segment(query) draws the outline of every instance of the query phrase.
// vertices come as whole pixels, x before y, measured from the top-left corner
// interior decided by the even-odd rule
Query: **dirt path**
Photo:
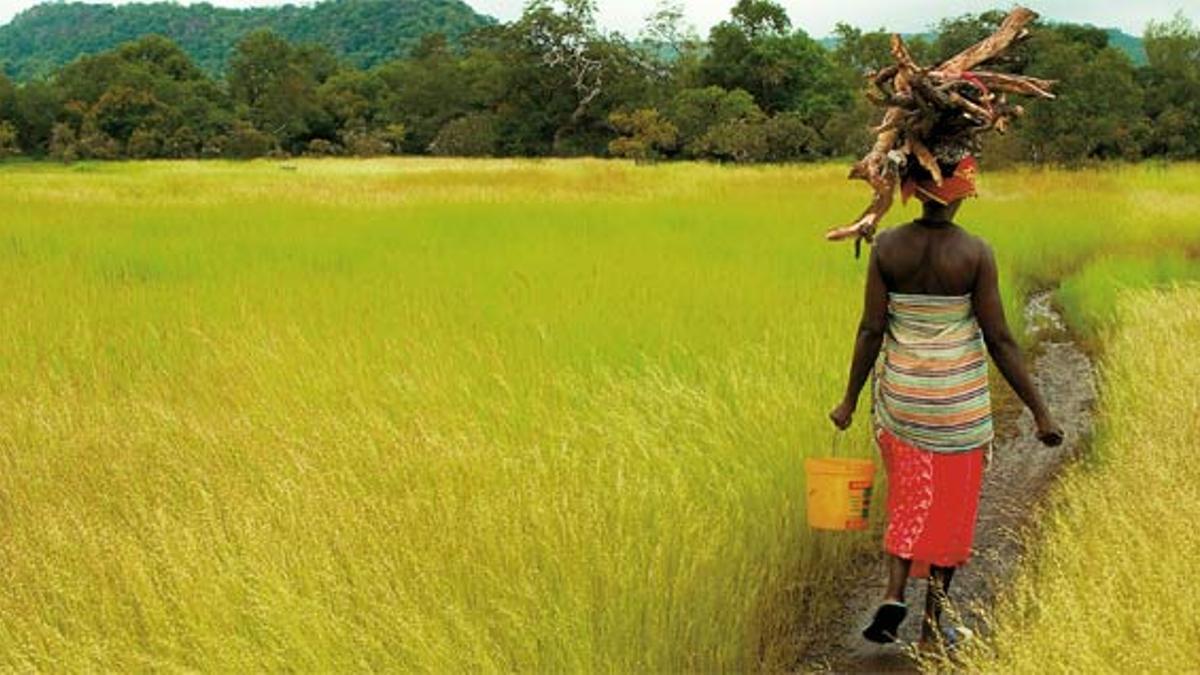
[[[997,441],[992,464],[985,474],[972,561],[957,572],[951,590],[951,599],[963,615],[964,623],[980,631],[979,610],[991,606],[999,589],[1010,581],[1022,548],[1018,533],[1029,524],[1029,506],[1041,499],[1065,462],[1088,443],[1096,394],[1093,363],[1074,341],[1052,305],[1051,291],[1031,295],[1025,313],[1033,345],[1028,355],[1033,358],[1035,379],[1065,432],[1065,443],[1058,448],[1046,448],[1035,439],[1032,415],[1014,400],[998,400],[996,408]],[[843,587],[850,591],[843,614],[828,629],[828,638],[817,642],[823,646],[805,655],[797,668],[802,671],[827,670],[846,672],[916,671],[916,666],[898,645],[875,645],[862,639],[859,631],[868,621],[885,588],[885,572],[882,550],[850,567],[862,573],[847,577]],[[925,582],[910,582],[907,600],[911,609],[900,635],[902,642],[913,642],[919,634],[919,613],[924,601]]]

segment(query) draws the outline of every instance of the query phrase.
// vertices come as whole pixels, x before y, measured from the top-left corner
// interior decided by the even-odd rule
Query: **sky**
[[[885,28],[890,31],[923,32],[939,18],[1007,6],[1005,0],[846,0],[775,0],[787,9],[794,25],[817,37],[829,35],[836,21],[844,21],[865,29]],[[1200,25],[1200,0],[1026,0],[1028,5],[1049,19],[1092,24],[1103,27],[1117,27],[1140,37],[1149,19],[1167,19],[1179,10]],[[654,0],[598,0],[600,22],[603,27],[633,36],[637,34]],[[684,0],[687,19],[702,35],[714,24],[726,18],[736,0]],[[505,21],[520,15],[524,0],[465,0],[477,10]],[[0,0],[0,23],[6,23],[19,11],[35,4],[39,0]],[[288,4],[279,0],[210,0],[214,5],[236,7]]]

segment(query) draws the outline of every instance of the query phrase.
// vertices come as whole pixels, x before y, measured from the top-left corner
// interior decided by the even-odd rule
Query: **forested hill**
[[[308,6],[291,5],[238,9],[216,7],[206,3],[185,5],[163,2],[116,5],[56,2],[39,4],[16,15],[9,24],[0,27],[0,59],[8,76],[21,81],[47,73],[83,54],[98,53],[149,33],[160,33],[178,43],[201,68],[214,75],[222,72],[231,49],[238,39],[255,28],[269,28],[293,42],[318,42],[361,68],[405,54],[426,32],[443,32],[452,41],[469,31],[496,21],[475,11],[462,0],[327,0]]]

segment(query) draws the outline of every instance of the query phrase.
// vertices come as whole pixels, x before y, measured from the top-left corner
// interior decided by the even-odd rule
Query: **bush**
[[[693,146],[693,151],[697,156],[722,161],[730,161],[738,163],[750,163],[766,161],[770,150],[765,124],[759,121],[742,119],[723,123],[708,130]]]
[[[765,116],[748,93],[739,89],[728,91],[716,85],[704,88],[687,89],[678,93],[671,102],[668,117],[678,130],[679,142],[683,145],[686,156],[703,157],[712,143],[705,138],[709,132],[724,124],[741,120],[759,121]]]
[[[18,131],[15,125],[6,120],[0,122],[0,159],[21,154],[21,150],[18,141]]]
[[[856,100],[855,104],[837,112],[830,116],[820,130],[823,141],[823,150],[830,155],[844,157],[860,157],[868,151],[875,141],[875,136],[869,128],[879,123],[881,115],[877,107],[864,100]]]
[[[157,131],[138,126],[131,134],[126,147],[126,155],[132,158],[142,159],[162,156],[162,137]]]
[[[84,119],[82,128],[76,145],[79,157],[89,159],[114,159],[120,157],[120,146],[117,140],[99,128],[93,116],[89,116]]]
[[[984,139],[979,156],[980,167],[984,170],[1000,169],[1033,159],[1033,151],[1025,140],[1017,134],[1011,132],[1002,135],[993,133]]]
[[[349,129],[342,132],[341,141],[347,154],[359,157],[371,157],[391,154],[394,147],[386,131],[361,129]]]
[[[162,147],[162,156],[176,158],[194,158],[200,154],[201,140],[194,130],[189,126],[184,125],[178,128],[167,138]]]
[[[52,157],[66,163],[72,162],[79,157],[78,144],[76,131],[71,125],[61,122],[53,124],[49,146],[49,152]]]
[[[790,112],[779,114],[767,120],[763,124],[767,147],[766,161],[777,162],[810,160],[819,156],[822,145],[821,138],[803,119],[799,113]]]
[[[307,143],[304,154],[308,156],[334,156],[339,155],[343,152],[341,146],[327,139],[321,138],[314,138]]]
[[[234,123],[227,136],[222,149],[225,156],[236,158],[245,158],[260,157],[266,155],[274,148],[278,147],[278,142],[274,135],[259,130],[249,123],[243,120],[239,120]]]
[[[675,125],[661,116],[658,110],[653,108],[646,108],[630,112],[614,111],[609,117],[610,123],[622,136],[609,142],[609,152],[614,156],[630,158],[640,163],[655,160],[664,154],[675,150],[678,144],[679,132]]]
[[[443,126],[428,148],[433,155],[445,156],[486,157],[494,155],[497,147],[498,137],[494,113],[476,112],[452,120]]]
[[[200,157],[205,158],[215,158],[229,156],[226,152],[226,148],[228,147],[229,139],[225,134],[214,134],[203,141],[200,150]]]

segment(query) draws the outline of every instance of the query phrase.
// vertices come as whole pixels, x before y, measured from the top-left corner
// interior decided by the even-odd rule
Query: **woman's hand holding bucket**
[[[851,425],[853,414],[855,410],[854,402],[844,400],[831,412],[829,416],[834,425],[840,430],[845,430]]]

